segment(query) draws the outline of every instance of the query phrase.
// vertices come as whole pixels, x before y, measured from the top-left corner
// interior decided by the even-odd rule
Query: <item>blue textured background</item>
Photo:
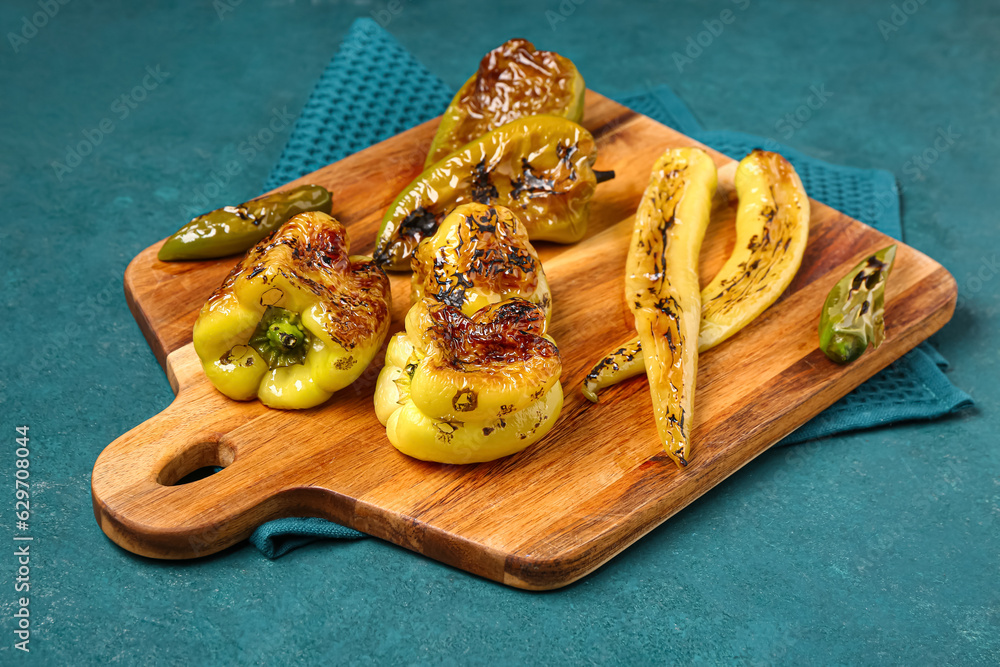
[[[0,461],[0,485],[12,488],[15,424],[32,427],[32,655],[38,663],[181,662],[192,655],[215,661],[611,661],[762,663],[789,661],[994,664],[1000,659],[1000,490],[997,453],[998,239],[994,192],[997,179],[1000,19],[995,3],[767,3],[751,0],[678,3],[528,2],[495,7],[405,2],[394,16],[385,2],[242,2],[221,16],[210,2],[101,3],[98,10],[79,0],[66,5],[15,52],[5,34],[21,32],[23,16],[41,11],[36,2],[6,2],[0,10],[0,188],[5,353],[0,362],[0,434],[10,434]],[[958,279],[962,297],[954,321],[933,340],[952,363],[951,379],[975,398],[978,407],[937,423],[907,425],[818,441],[766,454],[596,573],[563,591],[531,595],[486,582],[376,540],[309,545],[274,563],[245,546],[193,563],[166,563],[135,557],[108,543],[92,521],[88,474],[105,444],[170,403],[171,390],[125,306],[120,276],[132,255],[175,229],[182,214],[232,160],[239,167],[218,194],[234,201],[255,195],[280,153],[290,127],[253,151],[239,145],[285,107],[295,116],[352,20],[375,11],[397,38],[451,87],[460,86],[484,51],[515,34],[572,57],[593,88],[610,94],[668,82],[708,128],[740,130],[774,138],[830,162],[891,170],[904,188],[905,241],[943,262]],[[13,664],[13,556],[0,557],[1,662]],[[671,58],[726,8],[736,17],[682,72]],[[52,165],[106,117],[115,127],[78,166],[58,177]],[[811,86],[825,86],[830,99],[789,137],[780,120],[806,102]],[[142,84],[148,66],[170,74],[125,116],[115,100]],[[957,139],[929,165],[912,161],[949,128]],[[0,508],[0,541],[13,533],[12,508]],[[545,11],[571,13],[553,27]]]

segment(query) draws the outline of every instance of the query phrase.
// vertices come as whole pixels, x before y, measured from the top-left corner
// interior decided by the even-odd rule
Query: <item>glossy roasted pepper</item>
[[[433,234],[444,217],[459,205],[472,202],[504,206],[512,210],[524,224],[530,239],[572,243],[581,239],[586,230],[590,199],[597,183],[613,176],[613,172],[594,172],[592,166],[596,158],[596,145],[590,133],[572,121],[552,116],[534,116],[513,121],[467,144],[426,170],[405,188],[387,210],[376,240],[375,260],[386,269],[402,271],[410,270],[410,259],[420,241]]]
[[[779,154],[758,149],[753,151],[739,163],[735,176],[735,186],[739,202],[736,218],[736,240],[732,254],[712,281],[701,291],[702,315],[698,344],[699,352],[707,351],[736,334],[773,304],[789,285],[798,271],[808,242],[810,213],[810,204],[799,177],[790,163]],[[642,347],[637,337],[608,353],[584,379],[583,393],[596,403],[598,390],[643,372],[644,366]]]
[[[483,58],[476,73],[467,80],[454,97],[444,114],[426,160],[426,168],[471,141],[509,122],[523,117],[542,114],[560,116],[578,123],[583,119],[585,85],[583,79],[571,61],[553,52],[536,50],[532,43],[523,39],[511,39],[488,53]]]
[[[435,234],[420,244],[412,260],[413,275],[411,283],[414,303],[424,298],[458,307],[468,316],[491,304],[515,297],[526,299],[538,305],[549,320],[552,304],[551,295],[542,265],[528,238],[526,230],[513,212],[505,207],[471,203],[461,205],[446,216]]]
[[[860,357],[870,345],[876,349],[884,338],[884,309],[885,287],[893,265],[897,246],[892,245],[873,254],[861,262],[836,284],[830,292],[824,305],[819,325],[819,346],[828,358],[839,364],[849,363]]]
[[[217,390],[238,401],[258,398],[269,407],[291,409],[317,406],[359,377],[381,347],[389,328],[391,291],[387,275],[367,257],[349,255],[349,239],[343,225],[325,213],[312,212],[295,216],[276,232],[249,251],[202,308],[194,327],[193,343],[206,374]]]
[[[385,425],[389,441],[404,454],[423,460],[454,464],[482,462],[513,454],[538,441],[552,428],[562,408],[563,395],[559,379],[561,364],[560,352],[547,334],[544,314],[539,307],[523,299],[513,298],[478,310],[469,318],[458,307],[428,300],[417,301],[406,317],[406,330],[391,338],[376,390],[375,403],[377,417]]]
[[[165,241],[158,253],[158,258],[163,261],[212,259],[244,252],[297,214],[314,211],[330,214],[332,209],[331,193],[319,185],[304,185],[246,202],[238,206],[227,206],[196,217]]]
[[[713,197],[717,184],[716,168],[707,153],[697,148],[669,149],[656,163],[636,214],[627,259],[625,279],[626,301],[635,318],[635,325],[643,351],[657,429],[667,455],[682,467],[690,461],[690,439],[697,370],[699,329],[701,320],[701,299],[698,270],[699,251],[708,225]]]

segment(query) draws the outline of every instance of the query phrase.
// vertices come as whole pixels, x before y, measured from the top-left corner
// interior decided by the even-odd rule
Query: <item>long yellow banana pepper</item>
[[[739,202],[736,219],[737,237],[733,252],[717,275],[701,292],[702,312],[698,347],[700,352],[705,352],[733,336],[771,306],[791,283],[799,268],[808,240],[810,212],[809,200],[792,165],[779,154],[757,149],[741,161],[736,172],[735,184]],[[611,351],[590,371],[583,384],[583,392],[590,400],[597,402],[597,391],[644,372],[645,364],[642,347],[637,336]]]
[[[645,363],[657,428],[666,453],[681,466],[690,461],[690,434],[697,368],[697,344],[701,313],[698,265],[700,247],[708,225],[717,179],[714,163],[704,151],[696,148],[670,149],[657,161],[636,214],[626,267],[625,290],[626,300],[635,318],[636,329],[645,354]]]

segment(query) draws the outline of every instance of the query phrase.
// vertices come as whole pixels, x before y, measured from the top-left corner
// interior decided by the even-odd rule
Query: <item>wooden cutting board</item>
[[[623,274],[633,215],[655,159],[668,147],[700,145],[692,139],[589,91],[584,125],[597,137],[597,169],[614,169],[618,177],[597,187],[587,238],[575,245],[537,244],[555,299],[551,332],[564,355],[565,408],[551,434],[524,452],[492,463],[462,466],[426,463],[403,456],[390,445],[373,411],[372,394],[382,356],[358,381],[319,408],[296,412],[269,410],[257,402],[238,403],[224,397],[205,379],[191,344],[191,327],[202,304],[237,260],[164,264],[156,259],[159,242],[136,257],[125,272],[125,293],[136,318],[178,395],[168,408],[111,443],[98,458],[92,476],[93,505],[100,528],[117,544],[140,555],[176,559],[209,555],[245,539],[262,523],[281,517],[321,516],[481,576],[524,589],[549,589],[563,586],[591,572],[941,327],[953,314],[956,282],[941,265],[901,243],[888,287],[885,343],[845,368],[829,362],[818,348],[816,327],[825,296],[836,281],[868,254],[892,242],[886,235],[814,201],[809,243],[799,274],[781,299],[753,324],[700,359],[690,465],[681,470],[661,453],[644,376],[605,391],[600,404],[589,403],[578,390],[584,376],[607,349],[634,334],[623,296]],[[419,173],[438,121],[430,121],[294,182],[326,185],[334,194],[334,214],[349,228],[355,252],[370,253],[382,213],[397,193]],[[709,149],[721,172],[713,219],[702,253],[703,285],[720,268],[734,244],[734,161]],[[393,331],[400,329],[409,303],[409,276],[393,276]],[[207,465],[225,466],[221,472],[195,482],[175,485],[187,473]]]

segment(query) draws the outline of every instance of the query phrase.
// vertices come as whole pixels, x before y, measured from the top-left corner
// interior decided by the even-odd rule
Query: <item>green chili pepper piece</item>
[[[871,344],[876,349],[884,339],[884,308],[885,286],[893,265],[897,246],[893,245],[876,252],[861,262],[836,284],[829,294],[824,305],[819,325],[819,347],[829,359],[840,364],[847,364],[859,358]]]
[[[571,243],[579,241],[586,232],[590,201],[599,176],[592,168],[598,154],[594,138],[586,129],[565,118],[536,114],[514,120],[470,142],[428,168],[400,193],[386,211],[377,236],[373,259],[386,270],[409,271],[413,254],[421,241],[433,235],[444,218],[459,205],[475,202],[510,208],[525,226],[529,239]],[[611,179],[613,172],[600,172],[600,180]]]
[[[329,191],[318,185],[305,185],[289,190],[279,192],[235,206],[227,206],[194,218],[166,241],[159,250],[158,258],[163,261],[211,259],[244,252],[296,215],[307,211],[319,211],[330,214],[332,209],[332,199]]]
[[[271,369],[302,363],[305,359],[309,344],[309,337],[302,325],[298,314],[280,307],[268,306],[247,344],[258,352]]]

